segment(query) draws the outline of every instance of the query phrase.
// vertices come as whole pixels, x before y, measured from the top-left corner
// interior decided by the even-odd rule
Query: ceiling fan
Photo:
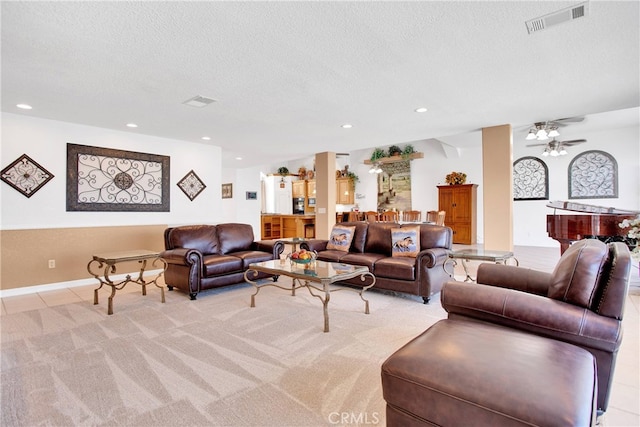
[[[583,143],[588,141],[585,139],[580,139],[564,141],[559,141],[554,138],[552,140],[546,143],[532,144],[528,144],[527,147],[542,146],[546,146],[542,154],[544,156],[559,156],[567,154],[566,147],[575,145]]]
[[[550,138],[554,138],[560,136],[558,129],[560,127],[566,126],[572,123],[578,123],[584,121],[584,117],[570,117],[542,122],[537,122],[532,125],[534,126],[529,127],[529,131],[525,139],[528,140],[535,140],[544,141]]]

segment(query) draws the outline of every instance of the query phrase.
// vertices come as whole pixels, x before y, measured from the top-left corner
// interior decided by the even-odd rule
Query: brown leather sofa
[[[392,257],[392,246],[391,229],[410,226],[391,223],[344,222],[340,226],[355,226],[354,236],[348,252],[327,248],[328,240],[309,240],[302,246],[316,251],[318,260],[343,263],[353,265],[366,266],[376,279],[374,288],[383,289],[421,296],[424,303],[428,303],[432,295],[440,291],[443,285],[450,277],[443,267],[448,257],[448,253],[452,246],[452,228],[427,224],[420,224],[420,250],[416,257]],[[368,286],[372,280],[368,278],[364,282],[358,277],[345,282],[357,286]]]
[[[448,312],[448,319],[473,319],[477,321],[487,322],[572,344],[588,351],[594,356],[597,363],[598,386],[597,409],[600,414],[607,409],[617,354],[622,340],[622,321],[629,282],[631,263],[630,252],[624,243],[604,243],[593,238],[575,242],[562,256],[552,274],[518,267],[486,263],[478,266],[477,285],[457,282],[450,282],[445,285],[441,294],[442,307]]]
[[[284,243],[273,241],[254,241],[253,229],[251,225],[236,223],[213,225],[193,225],[167,228],[164,234],[165,250],[159,255],[168,263],[164,278],[169,291],[175,287],[189,294],[191,299],[195,300],[198,293],[205,290],[244,282],[244,273],[251,263],[277,259],[284,249]],[[268,276],[262,273],[257,278]]]

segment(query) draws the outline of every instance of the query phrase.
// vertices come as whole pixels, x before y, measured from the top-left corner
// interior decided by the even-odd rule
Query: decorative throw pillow
[[[327,245],[327,249],[340,250],[348,253],[354,234],[356,226],[346,226],[334,225],[334,226],[330,235],[328,244]]]
[[[420,226],[412,226],[414,227],[391,228],[392,248],[392,257],[416,257],[420,250]]]

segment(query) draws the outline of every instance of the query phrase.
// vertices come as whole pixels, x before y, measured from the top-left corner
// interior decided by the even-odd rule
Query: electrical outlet
[[[48,268],[52,269],[56,267],[56,263],[54,259],[52,259],[48,261]]]

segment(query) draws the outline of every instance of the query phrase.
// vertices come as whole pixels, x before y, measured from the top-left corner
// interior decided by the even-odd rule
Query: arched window
[[[523,157],[513,162],[513,188],[514,200],[548,200],[548,170],[547,166],[541,159],[534,157]]]
[[[618,190],[617,162],[611,155],[605,152],[597,150],[593,150],[584,152],[578,155],[570,162],[568,171],[569,199],[604,198],[618,198]]]

